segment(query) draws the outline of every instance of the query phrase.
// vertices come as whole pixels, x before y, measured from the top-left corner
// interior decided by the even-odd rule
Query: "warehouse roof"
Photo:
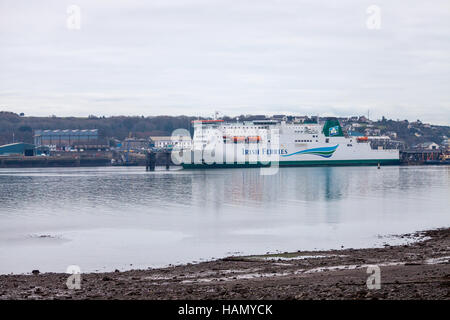
[[[16,154],[20,154],[25,152],[25,150],[34,150],[35,146],[32,144],[25,143],[19,142],[20,143],[16,143],[8,144],[0,146],[0,155]]]
[[[32,144],[31,144],[20,142],[16,143],[14,143],[3,145],[0,146],[0,148],[5,148],[18,147],[22,147],[28,149],[33,149],[35,146]]]
[[[56,135],[60,136],[67,135],[74,136],[80,135],[78,136],[89,135],[97,135],[98,133],[98,129],[85,129],[81,130],[75,129],[66,129],[64,130],[35,130],[35,136],[44,135]]]

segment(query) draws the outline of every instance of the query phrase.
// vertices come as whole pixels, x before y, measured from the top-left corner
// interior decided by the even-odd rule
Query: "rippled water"
[[[68,265],[79,265],[83,272],[152,267],[203,260],[234,254],[259,254],[268,252],[381,245],[389,239],[384,236],[450,225],[450,166],[430,167],[367,167],[281,168],[276,175],[261,175],[259,169],[202,170],[198,171],[179,170],[147,172],[141,167],[9,169],[0,169],[0,273],[21,273],[33,270],[64,272]]]

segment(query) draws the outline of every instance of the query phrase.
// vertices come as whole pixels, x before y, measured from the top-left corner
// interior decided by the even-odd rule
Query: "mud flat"
[[[364,249],[348,249],[324,251],[305,251],[255,256],[235,256],[208,262],[155,269],[81,274],[81,290],[69,290],[66,285],[68,274],[46,273],[38,273],[27,275],[0,275],[0,299],[446,299],[450,299],[450,228],[446,228],[404,235],[400,237],[419,240],[406,245]],[[380,266],[381,289],[368,289],[366,282],[368,277],[367,269],[370,264]]]

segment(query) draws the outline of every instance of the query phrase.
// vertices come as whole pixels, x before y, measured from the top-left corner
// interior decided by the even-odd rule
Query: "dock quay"
[[[60,152],[45,156],[41,155],[35,155],[31,156],[23,155],[16,155],[0,156],[0,168],[42,167],[84,167],[107,166],[145,166],[147,171],[154,171],[156,166],[163,166],[167,169],[174,165],[171,159],[170,151],[164,150],[147,150],[144,152],[127,154],[126,152],[108,152],[84,153]]]
[[[440,150],[429,150],[413,149],[411,150],[404,150],[400,151],[400,163],[403,165],[450,165],[450,155],[446,151]]]
[[[171,164],[172,166],[173,164],[171,158],[171,151],[169,150],[150,150],[146,152],[146,161],[145,165],[146,167],[146,171],[154,171],[157,163],[161,165],[161,164],[165,166],[166,170],[169,170]]]
[[[82,157],[74,156],[76,157],[66,156],[8,156],[4,157],[0,157],[0,168],[9,168],[32,167],[78,167],[101,166],[107,166],[111,165],[111,158],[102,156],[98,157]]]
[[[167,170],[174,165],[171,158],[172,149],[162,148],[164,149],[151,148],[138,152],[131,152],[115,151],[109,152],[105,151],[95,152],[54,152],[50,155],[35,155],[31,156],[23,154],[0,156],[0,168],[40,167],[77,167],[100,166],[142,166],[146,168],[146,171],[154,171],[156,166],[164,166]],[[450,165],[450,155],[448,151],[440,150],[400,150],[400,165]]]

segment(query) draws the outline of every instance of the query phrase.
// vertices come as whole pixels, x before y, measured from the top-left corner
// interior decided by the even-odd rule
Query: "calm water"
[[[381,171],[373,167],[281,168],[278,174],[269,176],[260,175],[260,169],[242,169],[196,171],[180,170],[145,172],[143,168],[78,168],[0,169],[0,273],[24,273],[33,270],[64,272],[68,265],[80,265],[82,272],[152,267],[203,260],[234,254],[257,254],[279,251],[375,246],[393,240],[385,236],[450,225],[450,166],[434,167],[382,167]]]

